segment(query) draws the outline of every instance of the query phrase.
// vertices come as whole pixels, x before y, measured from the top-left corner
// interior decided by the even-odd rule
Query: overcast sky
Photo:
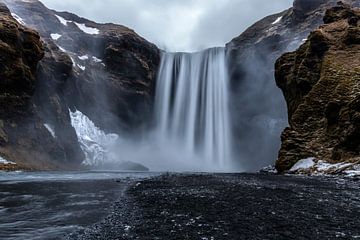
[[[233,38],[237,36],[254,22],[268,15],[279,12],[291,7],[293,0],[40,0],[50,8],[61,11],[68,11],[97,22],[111,22],[124,25],[133,29],[139,34],[157,45],[161,48],[170,51],[194,51],[215,46],[223,46]]]

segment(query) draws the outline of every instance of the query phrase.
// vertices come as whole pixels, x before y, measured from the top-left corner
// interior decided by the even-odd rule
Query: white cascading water
[[[202,169],[222,170],[229,169],[232,157],[229,113],[229,109],[228,105],[229,101],[229,79],[227,69],[225,52],[225,48],[213,48],[201,52],[193,53],[163,53],[157,81],[155,107],[156,134],[164,147],[171,145],[176,147],[176,154],[182,157],[184,161],[202,161],[193,164],[204,167]],[[171,155],[168,160],[171,161]]]
[[[155,103],[155,129],[144,136],[143,140],[123,138],[115,134],[106,134],[101,130],[86,116],[78,111],[70,113],[72,125],[75,129],[82,149],[86,156],[84,164],[96,167],[108,162],[133,162],[142,164],[154,171],[230,171],[232,166],[232,147],[229,113],[229,81],[224,48],[215,48],[195,53],[163,53],[157,80]]]

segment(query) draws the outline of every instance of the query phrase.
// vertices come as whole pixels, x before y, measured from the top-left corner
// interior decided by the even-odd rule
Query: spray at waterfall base
[[[193,53],[163,53],[159,70],[156,89],[154,117],[155,127],[139,138],[124,138],[116,134],[106,134],[95,126],[90,119],[78,111],[71,113],[72,124],[76,130],[82,149],[86,156],[85,165],[94,166],[102,166],[127,162],[132,162],[144,165],[154,171],[233,171],[233,156],[231,127],[229,113],[229,81],[225,50],[224,48],[213,48],[201,52]]]

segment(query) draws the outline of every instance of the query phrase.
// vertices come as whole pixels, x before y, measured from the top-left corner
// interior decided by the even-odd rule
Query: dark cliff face
[[[46,121],[42,118],[43,114],[36,104],[35,94],[38,90],[38,64],[44,56],[44,46],[40,39],[39,34],[33,30],[23,26],[14,19],[6,6],[0,3],[0,156],[8,160],[16,162],[20,168],[33,169],[43,169],[66,168],[65,164],[75,166],[83,157],[74,131],[67,134],[67,141],[63,141],[54,139],[50,132],[46,129],[45,125]]]
[[[107,132],[134,132],[144,126],[150,116],[155,86],[155,77],[159,60],[159,51],[156,46],[148,42],[126,27],[112,24],[98,24],[69,13],[58,13],[48,9],[37,0],[30,1],[11,0],[5,1],[11,12],[2,3],[1,8],[2,23],[0,31],[1,38],[0,71],[1,98],[0,117],[0,156],[17,163],[22,167],[40,170],[59,169],[75,169],[85,159],[78,142],[75,131],[71,125],[69,109],[77,109],[84,113],[98,126]],[[46,129],[45,124],[54,130],[55,137]]]
[[[321,25],[326,9],[336,5],[337,0],[295,0],[294,7],[281,13],[269,16],[256,23],[239,36],[226,45],[229,59],[232,95],[231,100],[231,110],[233,119],[236,149],[240,150],[238,155],[249,170],[259,169],[265,163],[272,164],[277,157],[281,142],[279,137],[284,128],[288,125],[286,104],[280,91],[276,86],[274,76],[274,64],[279,57],[286,52],[294,50],[307,40],[309,33]],[[348,0],[348,4],[356,5],[360,2]]]
[[[7,2],[11,10],[21,17],[27,25],[37,30],[48,47],[49,55],[54,55],[62,57],[55,57],[60,65],[50,73],[48,69],[41,74],[42,78],[50,80],[56,78],[62,78],[52,82],[48,89],[56,89],[58,84],[65,82],[65,86],[61,86],[61,94],[70,109],[78,109],[89,117],[96,125],[105,130],[114,132],[133,131],[144,126],[150,116],[155,86],[155,77],[160,58],[160,54],[158,48],[139,36],[132,30],[120,25],[110,24],[99,24],[66,12],[60,13],[48,9],[39,1],[24,2],[16,0]],[[47,63],[45,68],[49,68]]]
[[[359,161],[360,147],[360,96],[359,92],[360,70],[360,9],[351,9],[349,5],[340,4],[326,12],[324,19],[326,24],[311,33],[308,39],[297,51],[285,54],[276,62],[276,82],[283,92],[288,106],[290,127],[285,130],[282,136],[282,145],[277,163],[278,170],[282,172],[288,170],[299,160],[312,157],[334,163]]]

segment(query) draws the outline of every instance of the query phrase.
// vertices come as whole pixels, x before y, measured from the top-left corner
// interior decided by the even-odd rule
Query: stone
[[[360,156],[360,90],[358,84],[360,80],[360,47],[354,38],[349,36],[360,36],[360,28],[353,25],[351,19],[360,17],[360,11],[356,8],[352,8],[346,4],[341,4],[326,11],[324,19],[326,24],[320,27],[310,34],[308,40],[295,51],[284,55],[276,61],[276,83],[283,92],[288,106],[290,128],[285,129],[282,135],[282,145],[276,165],[278,171],[283,172],[288,170],[301,159],[305,159],[310,157],[330,163],[353,162]],[[303,87],[305,81],[307,87]]]

